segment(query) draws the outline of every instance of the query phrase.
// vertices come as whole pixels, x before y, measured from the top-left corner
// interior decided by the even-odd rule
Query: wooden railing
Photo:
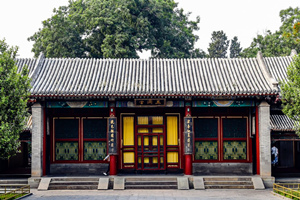
[[[1,185],[0,192],[0,200],[8,200],[18,198],[25,195],[30,194],[30,185],[10,185],[4,186],[6,185],[2,186]]]
[[[300,184],[298,183],[277,183],[279,184],[274,183],[273,186],[273,192],[274,192],[286,197],[297,200],[300,200]]]

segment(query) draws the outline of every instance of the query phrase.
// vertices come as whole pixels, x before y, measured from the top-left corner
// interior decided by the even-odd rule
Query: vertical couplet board
[[[191,117],[184,117],[184,155],[193,154],[193,146],[194,142],[193,137],[193,118]]]
[[[118,154],[117,147],[117,118],[115,117],[112,117],[108,118],[108,149],[108,153],[111,155],[116,155]]]

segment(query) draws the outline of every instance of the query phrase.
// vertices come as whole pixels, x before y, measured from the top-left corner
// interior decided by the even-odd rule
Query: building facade
[[[100,175],[106,168],[108,163],[102,159],[110,153],[110,175],[129,173],[173,173],[182,172],[187,175],[260,175],[266,183],[272,183],[271,168],[270,103],[279,94],[278,83],[269,69],[269,65],[259,52],[256,58],[238,59],[152,59],[148,60],[126,59],[66,59],[44,58],[42,54],[36,61],[32,73],[31,105],[32,111],[32,177],[40,177],[46,175]]]

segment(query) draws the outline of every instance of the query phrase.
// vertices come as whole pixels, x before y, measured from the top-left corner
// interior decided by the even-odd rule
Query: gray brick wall
[[[31,175],[33,177],[41,177],[43,173],[42,172],[42,168],[43,148],[43,107],[39,104],[41,103],[35,103],[32,107],[32,146]]]
[[[259,113],[259,137],[260,157],[260,175],[263,177],[270,177],[271,175],[271,151],[270,124],[270,107],[268,103],[264,101],[259,105],[258,111]]]

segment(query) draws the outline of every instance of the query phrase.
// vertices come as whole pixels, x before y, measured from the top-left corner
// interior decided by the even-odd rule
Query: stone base
[[[98,175],[102,175],[102,173],[107,171],[108,165],[109,164],[103,163],[74,163],[70,164],[51,164],[50,167],[50,175],[63,175],[67,176],[69,175],[73,176],[84,175],[93,175],[97,176]]]
[[[252,170],[252,163],[193,163],[193,174],[196,175],[253,175]]]
[[[30,188],[38,188],[41,178],[42,177],[32,177],[28,178],[28,183],[30,186]]]
[[[275,177],[270,176],[266,177],[262,177],[264,176],[261,177],[266,188],[273,188],[273,184],[275,183]]]

